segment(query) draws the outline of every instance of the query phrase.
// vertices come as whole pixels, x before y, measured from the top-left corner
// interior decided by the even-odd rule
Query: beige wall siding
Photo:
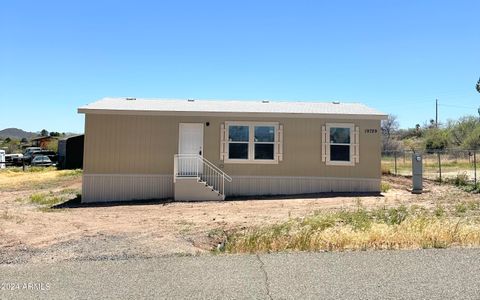
[[[209,126],[204,126],[204,156],[232,176],[274,176],[319,177],[374,178],[380,178],[380,120],[352,120],[340,119],[336,120],[293,118],[278,119],[274,118],[238,118],[194,117],[142,116],[86,114],[84,170],[85,174],[150,174],[167,175],[173,173],[173,156],[178,152],[178,124],[182,122],[210,122]],[[230,164],[220,161],[220,124],[226,121],[258,121],[279,122],[284,127],[283,160],[277,164]],[[321,159],[321,127],[327,123],[353,123],[360,128],[360,162],[353,166],[327,166]],[[364,129],[376,129],[378,133],[366,133]]]

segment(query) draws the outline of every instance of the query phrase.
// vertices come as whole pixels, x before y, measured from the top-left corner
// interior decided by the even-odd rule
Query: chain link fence
[[[477,170],[480,151],[476,150],[466,150],[450,149],[448,150],[415,152],[422,154],[423,160],[423,177],[427,179],[439,181],[439,182],[451,180],[463,180],[467,182],[476,184],[479,180]],[[384,151],[382,154],[382,173],[406,176],[412,176],[412,157],[413,151]]]

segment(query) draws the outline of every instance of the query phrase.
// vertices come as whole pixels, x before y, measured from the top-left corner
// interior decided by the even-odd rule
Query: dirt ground
[[[431,182],[425,182],[426,193],[419,195],[412,195],[407,189],[412,184],[409,179],[402,177],[384,177],[392,188],[387,192],[377,196],[325,195],[312,195],[296,198],[283,198],[241,199],[219,202],[171,202],[167,201],[135,204],[98,205],[82,206],[71,199],[64,207],[45,210],[28,200],[28,196],[46,189],[32,189],[0,190],[0,263],[22,263],[44,261],[122,259],[132,257],[153,257],[165,255],[189,255],[210,252],[223,238],[223,232],[251,226],[269,224],[307,215],[317,210],[330,209],[346,209],[361,205],[367,207],[409,205],[420,205],[432,208],[439,203],[448,203],[476,198],[480,195],[469,194],[451,186],[441,186]],[[48,191],[57,192],[63,190],[80,191],[82,179],[79,176],[59,182],[54,188],[48,186]]]

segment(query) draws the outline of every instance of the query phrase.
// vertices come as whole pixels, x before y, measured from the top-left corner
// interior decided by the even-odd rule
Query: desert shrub
[[[51,192],[49,193],[36,193],[29,196],[29,200],[33,203],[42,206],[51,207],[58,204],[63,202],[65,199],[62,198],[55,195]]]
[[[382,165],[381,168],[382,175],[391,175],[392,173],[389,167],[385,165]]]
[[[466,186],[468,183],[468,179],[469,179],[467,174],[465,173],[467,172],[462,172],[464,173],[458,173],[456,177],[455,176],[454,181],[453,183],[457,186]]]
[[[387,182],[383,182],[382,180],[381,185],[381,192],[386,193],[384,192],[389,192],[387,191],[391,189],[391,188],[390,184]]]
[[[433,214],[437,217],[442,217],[444,216],[446,212],[443,206],[439,205],[437,205],[433,212]]]
[[[468,209],[466,204],[462,202],[463,203],[459,203],[455,205],[455,212],[458,214],[462,214],[466,213]]]

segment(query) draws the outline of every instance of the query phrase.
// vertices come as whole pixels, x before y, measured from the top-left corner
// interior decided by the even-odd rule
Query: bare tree
[[[399,124],[397,120],[397,116],[393,115],[390,114],[386,120],[382,120],[381,124],[382,136],[382,149],[383,151],[388,150],[397,150],[398,146],[398,143],[394,142],[392,138],[395,132],[397,132],[399,128]]]

